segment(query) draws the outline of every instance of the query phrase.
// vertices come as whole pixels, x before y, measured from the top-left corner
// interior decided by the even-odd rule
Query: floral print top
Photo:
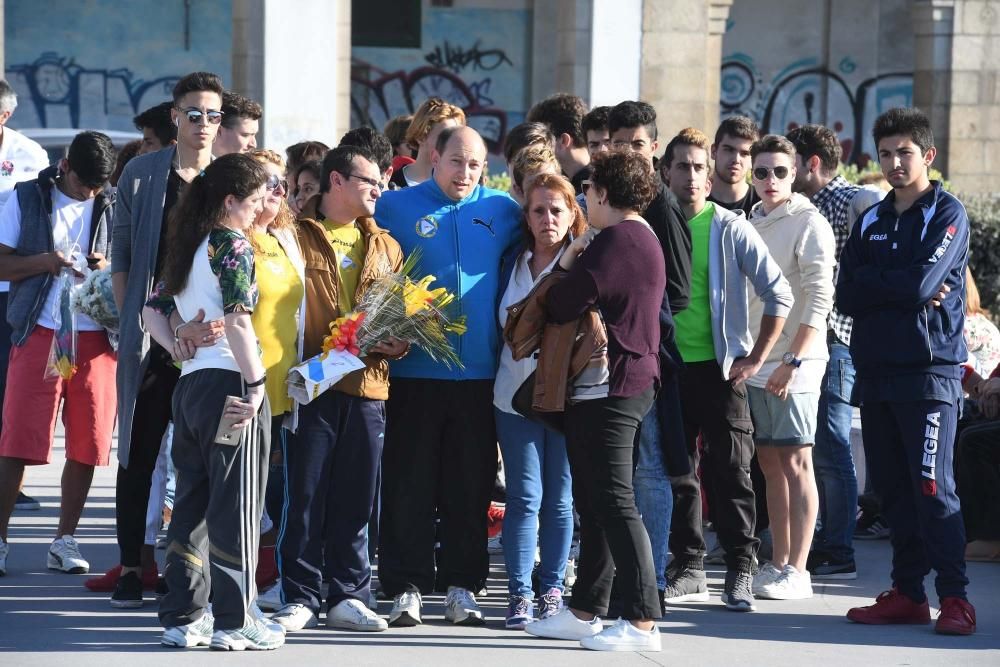
[[[248,240],[240,232],[226,228],[214,228],[209,235],[208,250],[209,262],[213,273],[218,277],[221,290],[223,312],[227,314],[235,312],[247,312],[252,313],[257,303],[258,291],[256,283],[253,248]],[[173,296],[165,294],[165,283],[161,280],[156,285],[149,298],[146,305],[166,316],[170,316],[175,308]]]
[[[965,321],[964,335],[970,356],[969,362],[980,376],[987,377],[1000,365],[1000,331],[982,312],[971,315],[967,315]]]

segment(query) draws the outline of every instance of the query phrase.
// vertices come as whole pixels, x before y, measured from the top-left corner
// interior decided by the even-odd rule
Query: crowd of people
[[[17,103],[13,89],[0,82],[0,255],[4,396],[0,459],[0,575],[24,565],[7,536],[12,511],[33,503],[22,491],[26,467],[49,463],[60,409],[67,437],[59,520],[47,567],[80,575],[91,569],[74,537],[97,466],[108,465],[117,422],[116,528],[119,562],[84,584],[119,608],[139,608],[155,589],[165,646],[237,650],[278,648],[288,635],[318,625],[367,632],[421,624],[424,595],[443,591],[448,622],[480,626],[487,621],[477,599],[489,572],[488,517],[500,467],[505,486],[502,550],[509,588],[504,627],[600,650],[660,651],[659,620],[669,605],[709,601],[705,561],[718,556],[726,569],[721,601],[729,611],[755,611],[758,601],[812,598],[814,580],[854,579],[859,487],[850,438],[854,406],[860,406],[871,507],[892,533],[891,589],[846,616],[857,624],[931,623],[924,577],[934,569],[939,633],[968,635],[977,627],[967,594],[966,559],[1000,561],[998,439],[1000,435],[1000,333],[983,310],[968,267],[969,221],[962,204],[928,175],[936,153],[928,119],[917,109],[891,108],[871,128],[884,187],[851,185],[837,172],[842,155],[835,131],[817,124],[766,135],[747,117],[725,118],[712,137],[691,127],[660,143],[654,107],[638,100],[589,109],[579,97],[560,93],[536,104],[503,141],[510,193],[487,187],[488,146],[460,108],[433,97],[383,129],[354,128],[334,147],[308,140],[280,152],[256,147],[261,105],[225,88],[217,75],[197,71],[178,80],[171,99],[134,118],[143,138],[117,151],[101,132],[80,132],[58,164],[6,123]],[[321,352],[332,321],[353,311],[373,283],[399,270],[417,252],[421,270],[456,296],[468,332],[452,340],[460,364],[444,365],[408,340],[389,335],[369,350],[359,367],[306,405],[289,398],[289,369]],[[120,323],[114,332],[77,313],[76,371],[68,378],[47,377],[50,350],[68,311],[55,284],[89,270],[109,270]],[[167,523],[163,576],[154,557],[160,522]],[[710,553],[704,535],[710,523],[719,547]],[[378,615],[378,597],[392,601],[388,617]]]

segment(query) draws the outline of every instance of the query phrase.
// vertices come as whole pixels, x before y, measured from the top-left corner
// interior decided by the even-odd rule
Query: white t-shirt
[[[0,208],[12,194],[15,183],[36,179],[40,171],[49,165],[48,153],[39,144],[20,133],[7,127],[3,127],[2,140],[0,144]],[[0,281],[0,292],[9,292],[9,283],[5,281]]]
[[[80,201],[67,197],[55,186],[52,190],[53,208],[52,216],[54,247],[68,257],[72,250],[74,258],[85,257],[88,253],[94,202],[93,198],[84,201]],[[10,197],[0,213],[0,244],[13,248],[18,246],[21,230],[21,213],[17,197]],[[37,325],[56,330],[56,325],[59,303],[59,291],[53,282],[38,318]],[[81,331],[99,331],[103,328],[85,315],[77,314],[77,328]]]
[[[514,361],[509,346],[503,343],[494,388],[494,407],[508,413],[517,414],[512,405],[512,399],[517,390],[537,367],[537,360],[534,355],[518,361]],[[537,279],[532,279],[531,272],[528,263],[532,256],[532,252],[528,249],[518,257],[513,268],[510,280],[499,305],[499,320],[501,328],[506,324],[508,307],[524,299],[539,281],[552,270],[562,254],[563,250],[541,271]]]

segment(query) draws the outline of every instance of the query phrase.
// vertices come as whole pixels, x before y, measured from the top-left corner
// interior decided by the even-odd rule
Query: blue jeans
[[[638,455],[633,484],[636,498],[636,503],[651,543],[654,568],[656,572],[657,588],[663,591],[666,587],[665,571],[667,562],[669,533],[673,506],[673,495],[663,462],[660,427],[657,415],[657,405],[655,401],[642,421],[639,439]]]
[[[553,588],[562,589],[573,529],[572,500],[572,481],[564,436],[517,415],[496,409],[496,429],[504,464],[506,487],[506,504],[503,524],[502,541],[510,595],[533,596],[531,580],[536,544],[540,550],[540,564],[538,574],[543,592]]]
[[[814,538],[813,548],[828,553],[837,560],[850,560],[855,557],[852,542],[856,521],[858,490],[850,439],[852,419],[852,408],[849,402],[855,379],[855,372],[848,347],[838,342],[829,345],[830,359],[822,387],[813,455],[820,505],[820,527]]]

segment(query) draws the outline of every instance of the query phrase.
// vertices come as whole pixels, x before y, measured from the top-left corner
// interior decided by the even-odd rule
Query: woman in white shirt
[[[181,376],[173,396],[174,431],[171,454],[177,472],[176,497],[168,537],[165,577],[169,590],[158,611],[165,629],[160,643],[181,647],[208,645],[223,650],[274,649],[284,643],[284,633],[255,614],[255,582],[262,500],[266,479],[270,417],[265,388],[266,376],[251,319],[257,300],[253,249],[246,236],[262,208],[268,174],[264,166],[246,154],[232,154],[218,158],[191,182],[170,215],[167,252],[161,279],[143,311],[143,319],[153,338],[182,361]],[[176,312],[182,322],[190,320],[203,308],[206,319],[225,319],[224,335],[211,346],[197,348],[192,356],[177,339],[168,318]]]
[[[535,616],[532,601],[531,575],[537,546],[540,550],[539,578],[543,592],[539,600],[539,618],[545,618],[559,611],[562,605],[563,583],[573,528],[571,479],[564,436],[518,414],[511,405],[514,394],[537,366],[534,357],[514,362],[510,349],[505,345],[501,352],[494,393],[498,439],[504,462],[506,485],[506,502],[503,530],[503,551],[508,578],[509,598],[506,628],[523,629]],[[517,257],[499,307],[500,327],[506,323],[508,307],[524,299],[539,280],[553,269],[566,246],[586,229],[586,220],[576,201],[573,187],[564,177],[553,174],[542,174],[528,186],[524,211],[523,232],[527,248]]]

